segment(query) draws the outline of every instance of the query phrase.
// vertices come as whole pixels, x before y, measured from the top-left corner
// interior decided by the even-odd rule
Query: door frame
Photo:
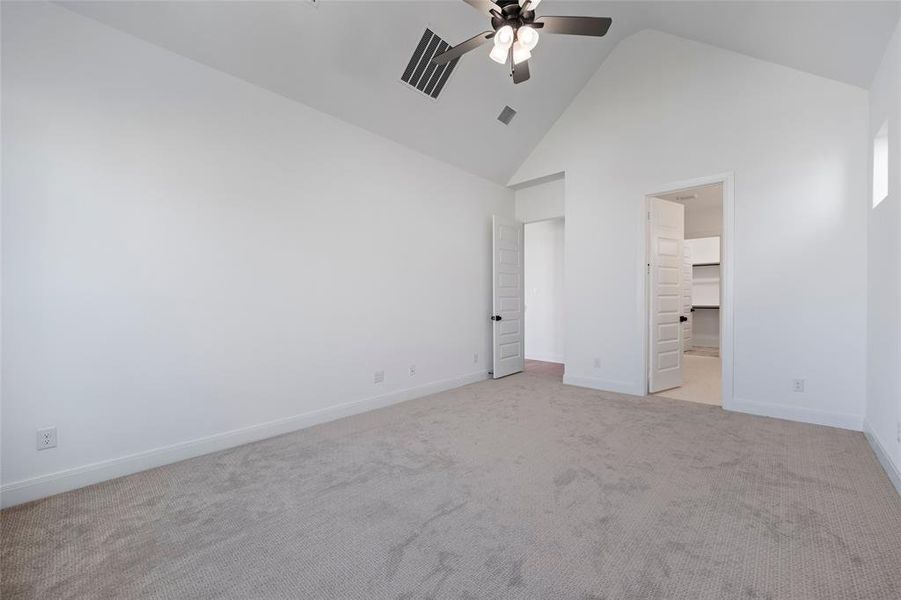
[[[648,396],[650,372],[650,279],[647,265],[650,261],[650,225],[647,216],[650,210],[650,198],[656,196],[706,185],[721,183],[723,187],[723,216],[720,265],[720,351],[722,382],[721,403],[723,409],[731,410],[733,399],[734,332],[733,293],[734,179],[733,171],[658,185],[645,195],[641,204],[643,210],[642,223],[641,247],[638,254],[640,279],[641,312],[643,393]]]

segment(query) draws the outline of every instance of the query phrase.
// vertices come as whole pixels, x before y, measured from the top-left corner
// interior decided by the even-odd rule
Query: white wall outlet
[[[802,393],[805,391],[805,387],[806,379],[794,379],[792,388],[794,392]]]
[[[473,363],[476,364],[478,363],[479,359],[479,352],[478,354],[477,352],[473,354]]]
[[[43,450],[57,447],[57,431],[56,427],[48,427],[48,428],[37,429],[37,445],[36,443],[37,450]]]
[[[595,369],[600,369],[601,367],[601,359],[598,357],[597,356],[594,360],[593,365]]]
[[[409,368],[409,375],[412,377],[416,375],[416,366],[415,364],[411,364]]]
[[[384,380],[384,372],[383,370],[379,370],[374,373],[374,375],[373,379],[374,383],[382,383]]]

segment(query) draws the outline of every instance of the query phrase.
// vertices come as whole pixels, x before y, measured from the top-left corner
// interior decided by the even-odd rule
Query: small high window
[[[889,159],[888,123],[886,121],[882,126],[876,135],[873,144],[873,181],[872,185],[873,193],[873,206],[874,208],[888,196]]]

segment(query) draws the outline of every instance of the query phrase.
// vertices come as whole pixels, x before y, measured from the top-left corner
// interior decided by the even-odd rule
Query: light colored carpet
[[[720,359],[706,356],[683,354],[683,386],[659,392],[655,395],[663,397],[720,406],[722,394],[722,380]]]
[[[901,502],[860,433],[724,412],[716,407],[657,398],[637,398],[568,387],[550,378],[521,374],[497,381],[488,381],[242,447],[164,467],[2,512],[2,595],[3,599],[417,599],[421,598],[636,599],[898,599],[901,595]]]

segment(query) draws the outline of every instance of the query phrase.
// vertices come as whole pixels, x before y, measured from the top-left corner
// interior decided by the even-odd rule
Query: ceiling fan
[[[491,19],[492,30],[483,32],[434,57],[431,61],[438,65],[444,64],[493,40],[494,46],[489,55],[491,59],[500,64],[510,63],[514,84],[522,83],[530,78],[528,61],[538,41],[538,30],[549,33],[602,37],[606,34],[612,23],[612,19],[604,17],[554,16],[536,17],[534,10],[542,0],[462,0]]]

